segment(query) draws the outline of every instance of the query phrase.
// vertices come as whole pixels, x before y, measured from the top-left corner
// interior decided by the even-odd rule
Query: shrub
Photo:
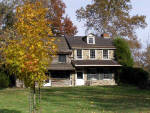
[[[122,83],[128,84],[135,85],[141,88],[146,88],[148,84],[149,74],[149,73],[145,71],[141,68],[137,68],[127,67],[122,67],[121,71],[119,75],[119,81]]]
[[[130,48],[126,40],[122,38],[115,38],[114,40],[114,44],[116,48],[115,55],[116,60],[122,65],[124,66],[131,67],[133,66],[134,62],[131,52]]]
[[[0,88],[7,88],[9,85],[9,78],[4,72],[0,72]]]

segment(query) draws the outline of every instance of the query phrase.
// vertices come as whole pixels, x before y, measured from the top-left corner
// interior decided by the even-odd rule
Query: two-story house
[[[58,48],[58,54],[53,60],[52,64],[48,68],[49,72],[48,75],[50,76],[50,80],[48,80],[49,86],[71,86],[90,85],[114,85],[116,84],[114,79],[115,75],[114,73],[118,67],[122,66],[116,62],[118,61],[115,61],[114,54],[116,48],[113,44],[113,40],[107,34],[103,34],[100,38],[92,34],[88,34],[90,35],[82,37],[77,36],[71,37],[58,37],[59,41],[57,42]]]

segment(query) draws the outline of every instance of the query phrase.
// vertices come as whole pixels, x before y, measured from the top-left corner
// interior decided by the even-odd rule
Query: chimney
[[[103,33],[101,36],[106,39],[110,39],[111,38],[108,33]]]

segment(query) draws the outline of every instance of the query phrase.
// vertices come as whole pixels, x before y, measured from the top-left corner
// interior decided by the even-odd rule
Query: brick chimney
[[[103,33],[101,36],[106,39],[110,39],[111,38],[108,33]]]

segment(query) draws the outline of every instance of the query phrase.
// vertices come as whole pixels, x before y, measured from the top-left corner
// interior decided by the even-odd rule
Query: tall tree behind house
[[[77,32],[77,27],[73,25],[72,20],[71,22],[70,18],[64,16],[65,14],[65,10],[66,6],[64,2],[61,0],[23,0],[25,1],[29,1],[33,2],[40,1],[48,8],[47,18],[52,22],[51,26],[50,26],[52,30],[54,36],[62,36],[66,35],[71,36],[75,35]],[[6,22],[10,23],[8,24],[13,24],[13,21],[16,19],[14,18],[15,12],[12,11],[16,8],[15,7],[21,4],[23,5],[25,3],[21,0],[17,0],[9,1],[8,3],[8,0],[4,0],[0,2],[3,5],[11,7],[10,9],[9,7],[9,13],[11,10],[12,14],[8,14],[8,9],[7,12],[4,12],[5,16],[7,14],[9,16],[4,17],[6,18],[5,20],[9,20],[7,21],[5,21]],[[4,18],[3,20],[0,20],[1,25],[4,25],[4,21]],[[1,10],[3,8],[0,8],[0,12]],[[1,15],[0,18],[1,19]],[[66,22],[67,20],[67,24]]]
[[[86,8],[81,7],[81,8],[76,11],[77,15],[77,18],[80,22],[80,20],[84,20],[85,21],[85,25],[87,28],[87,30],[93,30],[98,33],[108,33],[113,37],[122,37],[127,39],[129,43],[130,47],[132,51],[133,56],[136,57],[136,55],[140,48],[141,47],[139,41],[137,40],[136,31],[139,28],[144,28],[148,25],[147,24],[145,21],[146,16],[136,14],[138,15],[131,16],[130,13],[132,9],[131,0],[93,0],[93,3],[86,6]],[[134,59],[136,59],[135,57]]]

